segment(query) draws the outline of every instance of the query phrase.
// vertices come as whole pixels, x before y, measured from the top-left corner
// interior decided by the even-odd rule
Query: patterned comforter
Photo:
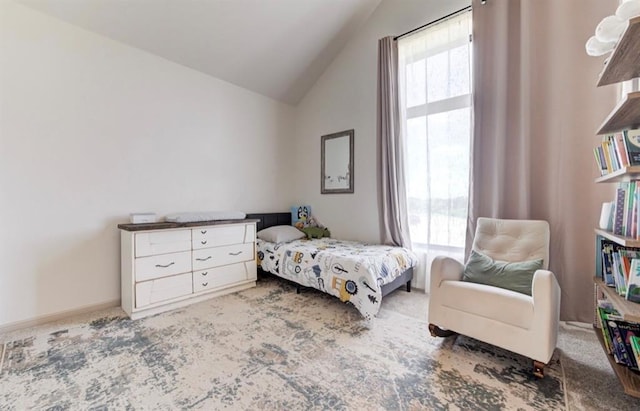
[[[404,248],[381,245],[369,245],[356,242],[336,240],[329,238],[307,240],[307,239],[277,244],[257,239],[258,263],[262,269],[307,287],[312,287],[339,298],[344,302],[351,302],[367,320],[378,314],[381,302],[381,286],[392,281],[409,268],[416,265],[417,259],[414,253]]]

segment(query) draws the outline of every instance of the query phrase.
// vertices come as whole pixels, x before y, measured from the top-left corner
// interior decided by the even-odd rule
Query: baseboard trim
[[[62,320],[74,316],[120,306],[121,300],[118,299],[102,303],[84,306],[74,309],[67,310],[41,316],[31,319],[14,322],[3,325],[0,325],[0,335],[6,333],[41,325],[51,322]]]
[[[589,323],[580,322],[574,321],[561,321],[559,322],[563,323],[567,326],[571,326],[575,327],[589,330],[593,330],[593,324]]]

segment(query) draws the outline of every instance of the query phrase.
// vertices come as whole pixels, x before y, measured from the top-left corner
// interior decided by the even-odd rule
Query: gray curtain
[[[468,255],[475,231],[475,223],[478,217],[523,218],[530,216],[530,158],[528,154],[531,142],[527,125],[528,117],[529,67],[524,61],[529,55],[520,49],[521,43],[526,43],[526,28],[521,26],[521,0],[493,0],[484,5],[475,2],[473,11],[474,97],[474,129],[471,154],[470,200],[466,241],[466,255]]]
[[[379,192],[381,216],[381,237],[383,243],[407,247],[411,246],[407,213],[406,198],[406,189],[404,168],[404,144],[402,138],[399,107],[398,88],[398,75],[397,42],[391,37],[386,37],[379,40],[378,47],[378,78],[377,101],[377,134],[379,163]]]
[[[599,142],[594,131],[614,106],[616,93],[614,88],[596,88],[597,77],[604,60],[586,56],[584,45],[601,19],[615,11],[617,0],[491,0],[482,6],[479,0],[473,0],[474,60],[474,133],[472,147],[471,182],[467,240],[468,250],[475,231],[477,217],[536,219],[547,220],[551,226],[550,269],[556,274],[562,290],[561,319],[591,322],[593,318],[593,278],[595,271],[594,231],[602,202],[612,199],[612,185],[595,185],[594,179],[598,174],[591,149]]]

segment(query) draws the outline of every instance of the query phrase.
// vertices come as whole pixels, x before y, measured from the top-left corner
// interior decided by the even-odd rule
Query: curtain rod
[[[468,6],[447,15],[443,17],[437,19],[418,27],[399,35],[393,38],[397,40],[408,35],[432,25],[466,11],[470,11],[472,8],[472,6]]]

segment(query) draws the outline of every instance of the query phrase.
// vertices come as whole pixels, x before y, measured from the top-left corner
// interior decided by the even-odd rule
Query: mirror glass
[[[321,143],[321,194],[336,193],[354,193],[353,176],[353,163],[354,129],[322,136]]]

